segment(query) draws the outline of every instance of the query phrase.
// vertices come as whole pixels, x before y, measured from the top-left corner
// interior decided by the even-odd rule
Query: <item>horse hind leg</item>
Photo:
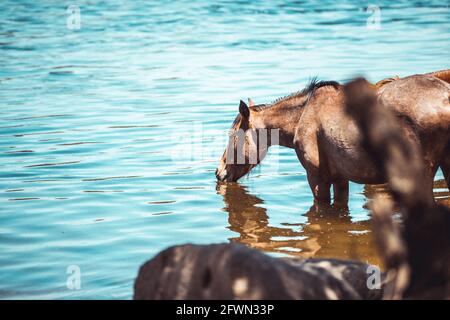
[[[449,143],[444,153],[444,155],[443,159],[440,164],[440,166],[444,175],[444,178],[446,182],[448,188],[450,191],[450,143]]]
[[[450,164],[446,164],[448,165],[441,165],[441,169],[442,169],[447,186],[447,187],[450,191]]]
[[[340,180],[342,181],[334,182],[333,184],[334,202],[334,206],[340,208],[344,208],[348,207],[349,193],[349,181],[347,180]]]

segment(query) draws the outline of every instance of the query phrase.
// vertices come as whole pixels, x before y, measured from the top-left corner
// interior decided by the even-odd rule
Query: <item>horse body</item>
[[[300,161],[307,171],[309,183],[316,199],[324,204],[330,201],[330,186],[334,185],[335,203],[346,204],[348,200],[348,181],[367,184],[376,184],[386,182],[383,174],[377,170],[369,156],[360,146],[361,134],[354,121],[345,113],[345,102],[342,88],[325,87],[317,90],[315,96],[305,107],[298,123],[295,139],[295,148]],[[432,184],[434,176],[439,166],[443,166],[447,153],[446,147],[450,140],[450,84],[432,76],[424,75],[407,77],[385,84],[378,92],[379,100],[383,105],[393,109],[401,120],[400,128],[406,137],[421,147],[426,165],[427,174],[430,178],[430,192],[432,192]]]
[[[299,160],[306,170],[308,180],[316,202],[330,204],[330,189],[333,185],[335,204],[346,206],[348,202],[348,181],[366,184],[377,184],[386,182],[383,173],[376,169],[372,159],[361,147],[361,134],[354,120],[348,116],[345,110],[344,88],[336,83],[316,83],[313,88],[281,100],[271,105],[250,107],[247,116],[241,115],[241,120],[236,122],[236,128],[243,127],[256,129],[280,129],[280,144],[295,149]],[[431,193],[434,176],[440,165],[450,187],[450,84],[430,74],[407,77],[386,82],[378,88],[378,98],[382,105],[393,109],[401,121],[400,128],[406,137],[414,142],[422,151],[430,184],[429,188]],[[246,167],[242,165],[224,163],[225,152],[217,172],[218,180],[235,181],[252,169],[255,165]],[[241,166],[237,176],[231,173]],[[227,171],[226,177],[220,174]]]

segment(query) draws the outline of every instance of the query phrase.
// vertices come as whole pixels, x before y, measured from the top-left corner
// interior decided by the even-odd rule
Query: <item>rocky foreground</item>
[[[299,299],[380,299],[382,295],[382,290],[369,285],[372,289],[368,288],[367,282],[374,269],[363,263],[330,259],[311,259],[303,260],[291,258],[282,259],[278,258],[273,258],[255,249],[251,249],[241,245],[233,244],[215,244],[211,245],[185,245],[172,247],[163,251],[140,268],[135,284],[134,299]]]

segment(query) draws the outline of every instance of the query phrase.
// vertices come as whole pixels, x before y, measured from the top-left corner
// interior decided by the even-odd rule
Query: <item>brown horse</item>
[[[216,171],[218,181],[236,181],[245,175],[263,159],[271,145],[279,145],[294,149],[307,174],[307,178],[317,204],[331,204],[330,188],[333,186],[335,205],[346,206],[348,202],[348,191],[349,181],[364,184],[377,184],[387,182],[384,176],[375,166],[372,159],[360,146],[361,134],[353,119],[346,114],[343,87],[336,82],[320,82],[313,80],[304,90],[278,100],[270,104],[255,106],[249,99],[249,106],[241,100],[238,115],[233,124],[230,140]],[[420,147],[426,164],[426,171],[429,185],[427,189],[431,194],[434,177],[439,167],[443,170],[448,187],[450,184],[450,70],[420,75],[415,75],[403,78],[392,78],[383,80],[376,84],[379,101],[393,110],[400,119],[402,131]],[[261,140],[264,135],[269,137]]]

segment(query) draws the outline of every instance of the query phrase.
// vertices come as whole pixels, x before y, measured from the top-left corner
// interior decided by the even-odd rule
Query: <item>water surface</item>
[[[216,184],[214,171],[227,139],[226,134],[238,110],[239,100],[251,97],[260,104],[301,89],[313,75],[325,80],[343,81],[361,73],[373,81],[396,75],[400,76],[449,68],[450,34],[449,1],[376,1],[381,10],[380,29],[367,26],[367,21],[373,14],[364,10],[373,2],[349,1],[220,1],[77,1],[81,15],[80,30],[67,28],[69,2],[2,0],[0,8],[0,298],[126,298],[131,298],[133,281],[141,264],[166,247],[187,242],[198,243],[237,242],[266,251],[275,256],[352,258],[380,265],[372,240],[370,215],[366,206],[376,188],[352,184],[349,212],[311,211],[312,199],[304,171],[292,150],[274,147],[261,165],[238,184]],[[68,266],[78,266],[81,272],[81,289],[72,291],[66,286]],[[449,195],[438,173],[435,193],[441,200],[449,202]]]

